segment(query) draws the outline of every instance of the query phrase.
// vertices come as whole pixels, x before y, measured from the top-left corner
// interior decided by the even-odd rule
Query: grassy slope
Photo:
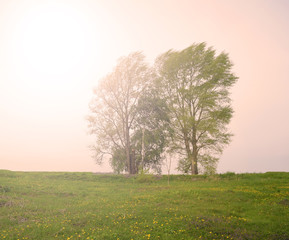
[[[2,171],[0,173],[0,239],[289,239],[289,210],[289,173],[243,174],[227,174],[210,177],[171,176],[170,187],[165,176],[159,179],[149,176],[131,177],[112,175],[95,175],[91,173],[32,173]]]

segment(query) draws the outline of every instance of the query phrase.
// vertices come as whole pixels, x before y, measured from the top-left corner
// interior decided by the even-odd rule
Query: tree
[[[133,53],[128,56],[120,59],[113,72],[101,80],[94,92],[94,97],[90,105],[91,114],[88,118],[89,123],[90,133],[96,135],[96,143],[92,148],[94,151],[97,163],[101,163],[105,155],[109,153],[112,167],[118,172],[125,170],[132,174],[136,174],[136,167],[132,142],[133,130],[138,112],[136,107],[139,99],[142,95],[151,77],[151,72],[144,60],[144,56],[140,53]]]
[[[157,82],[160,94],[166,102],[168,106],[171,125],[174,131],[173,149],[184,156],[179,163],[179,168],[185,172],[191,171],[192,174],[198,174],[199,170],[198,166],[203,167],[204,171],[213,171],[225,145],[229,143],[231,135],[226,126],[230,121],[233,111],[230,104],[229,91],[230,87],[236,82],[237,78],[231,71],[232,65],[227,54],[223,53],[216,55],[216,51],[211,48],[207,48],[204,42],[199,44],[194,44],[187,48],[181,51],[169,51],[160,56],[156,61],[155,67],[158,75]]]
[[[136,118],[134,129],[135,129],[135,133],[132,139],[132,141],[135,147],[136,157],[136,162],[137,168],[145,170],[152,169],[158,173],[161,173],[161,168],[163,157],[163,153],[168,143],[168,139],[170,135],[170,123],[169,118],[167,114],[168,111],[167,106],[163,99],[159,98],[158,89],[155,88],[153,80],[151,81],[148,87],[138,102],[137,108],[138,114]]]

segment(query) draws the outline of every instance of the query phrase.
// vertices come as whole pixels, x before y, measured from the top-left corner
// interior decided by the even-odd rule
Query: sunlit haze
[[[110,172],[109,165],[98,166],[94,162],[88,147],[95,139],[89,135],[85,118],[89,113],[88,105],[93,95],[93,89],[99,80],[113,69],[118,58],[135,51],[142,51],[151,65],[158,55],[170,49],[182,50],[194,43],[205,42],[219,52],[226,51],[234,64],[233,72],[240,78],[232,90],[233,108],[235,112],[229,128],[234,134],[231,144],[225,149],[219,163],[218,172],[234,171],[243,172],[289,171],[289,106],[289,14],[289,1],[284,0],[266,1],[268,0],[236,1],[222,0],[218,1],[172,0],[54,0],[26,0],[0,0],[0,169],[27,171],[77,171]]]

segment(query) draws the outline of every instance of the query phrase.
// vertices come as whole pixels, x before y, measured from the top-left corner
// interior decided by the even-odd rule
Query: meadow
[[[177,175],[171,176],[169,185],[166,176],[141,175],[137,176],[84,173],[52,172],[14,172],[0,169],[0,239],[113,239],[118,240],[135,239],[274,239],[282,240],[289,239],[289,173],[239,174],[229,173],[210,176],[193,176]]]

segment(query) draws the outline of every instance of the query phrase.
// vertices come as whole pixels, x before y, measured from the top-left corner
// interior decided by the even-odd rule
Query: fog
[[[229,127],[234,135],[231,143],[225,150],[219,162],[218,172],[234,171],[243,172],[289,171],[289,150],[288,146],[289,132],[289,113],[288,109],[289,97],[289,44],[289,2],[284,0],[268,1],[229,1],[151,0],[141,1],[123,0],[95,1],[91,0],[71,1],[1,0],[0,5],[0,169],[27,171],[80,171],[107,172],[112,171],[108,165],[99,166],[94,163],[88,147],[95,139],[89,135],[85,118],[89,113],[88,105],[93,95],[92,91],[99,79],[111,71],[118,58],[134,51],[142,51],[151,65],[158,55],[170,49],[184,49],[193,43],[206,42],[208,46],[212,46],[219,52],[227,52],[234,65],[233,71],[240,78],[232,90],[232,103],[235,113]]]

